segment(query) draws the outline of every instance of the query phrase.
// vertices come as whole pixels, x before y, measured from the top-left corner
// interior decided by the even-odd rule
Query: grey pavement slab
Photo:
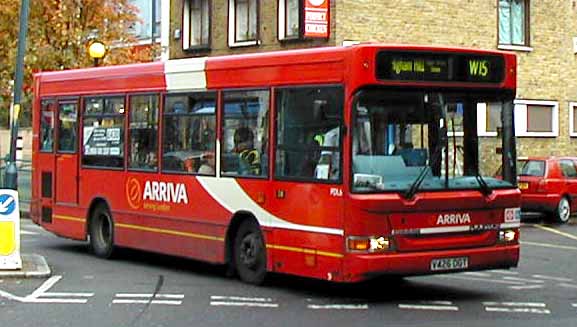
[[[52,272],[45,259],[43,256],[36,254],[21,254],[22,264],[22,269],[18,270],[0,270],[0,278],[42,278],[49,277]]]

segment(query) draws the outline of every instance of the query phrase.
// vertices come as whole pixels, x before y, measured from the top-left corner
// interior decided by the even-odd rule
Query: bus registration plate
[[[431,271],[436,271],[455,270],[468,268],[468,257],[457,257],[453,258],[448,258],[432,259],[430,266]]]

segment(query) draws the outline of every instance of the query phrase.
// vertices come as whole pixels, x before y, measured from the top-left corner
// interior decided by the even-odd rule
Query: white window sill
[[[531,47],[515,45],[499,44],[498,47],[498,49],[503,50],[515,51],[526,52],[532,52],[533,50],[533,48]]]
[[[549,138],[554,137],[558,137],[558,133],[552,132],[527,132],[523,133],[519,133],[515,136],[520,137],[545,137]]]
[[[231,48],[246,47],[258,45],[260,45],[260,40],[256,40],[252,41],[246,41],[233,43],[229,43],[229,47]]]

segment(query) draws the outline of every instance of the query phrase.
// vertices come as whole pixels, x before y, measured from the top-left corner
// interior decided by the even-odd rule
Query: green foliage
[[[95,36],[111,48],[101,65],[109,65],[136,62],[149,61],[151,57],[150,51],[136,51],[127,45],[134,44],[136,41],[129,28],[137,21],[137,9],[131,4],[132,0],[36,0],[30,3],[30,11],[27,40],[27,50],[25,58],[25,73],[22,100],[21,126],[30,121],[30,107],[32,96],[33,73],[93,66],[93,60],[88,56],[87,47],[90,38]],[[0,66],[0,126],[8,126],[9,106],[11,99],[9,81],[13,79],[17,44],[20,1],[0,1]]]

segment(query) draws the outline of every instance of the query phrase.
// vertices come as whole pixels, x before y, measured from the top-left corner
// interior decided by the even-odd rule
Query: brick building
[[[363,0],[330,0],[329,38],[315,39],[304,38],[304,0],[171,0],[170,5],[170,27],[168,35],[169,55],[171,59],[190,57],[221,55],[318,46],[337,46],[349,42],[364,42],[371,41],[388,43],[442,45],[509,50],[517,53],[519,65],[516,115],[517,151],[519,156],[536,155],[577,155],[577,84],[572,77],[577,74],[577,1],[573,0],[391,0],[385,1]],[[494,118],[498,115],[500,108],[489,105],[478,109],[479,121],[478,132],[483,137],[481,152],[487,154],[496,148],[498,123]],[[497,163],[484,162],[483,171],[488,174],[496,168]]]

